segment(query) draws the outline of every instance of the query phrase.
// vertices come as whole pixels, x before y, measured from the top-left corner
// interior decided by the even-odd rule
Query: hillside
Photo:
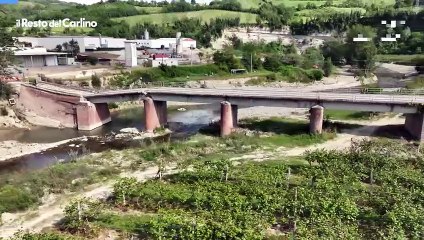
[[[256,14],[249,13],[228,11],[222,10],[203,10],[199,11],[186,12],[172,13],[158,13],[146,15],[139,15],[126,17],[116,18],[112,20],[119,21],[124,20],[131,26],[141,23],[148,22],[156,24],[172,23],[176,20],[187,18],[200,18],[203,22],[207,22],[215,18],[235,18],[239,17],[241,23],[256,23]]]
[[[308,3],[313,3],[318,6],[322,5],[326,3],[326,1],[314,0],[310,1],[300,0],[272,0],[271,2],[275,4],[280,4],[282,3],[290,7],[297,7],[299,3],[300,4],[306,5]],[[257,8],[262,1],[263,0],[239,0],[239,1],[242,5],[243,8],[248,9],[253,8]],[[393,5],[395,2],[395,0],[363,0],[363,3],[368,4],[372,4],[372,3],[380,5]],[[342,0],[334,0],[332,4],[340,4],[344,2],[346,2]]]

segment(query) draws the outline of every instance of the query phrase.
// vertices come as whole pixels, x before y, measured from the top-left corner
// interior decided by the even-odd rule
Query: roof
[[[58,55],[65,55],[68,53],[52,52],[20,52],[18,51],[13,54],[16,56],[41,56]]]

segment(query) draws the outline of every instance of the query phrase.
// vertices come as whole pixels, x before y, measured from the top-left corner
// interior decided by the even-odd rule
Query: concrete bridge
[[[312,133],[321,133],[324,113],[324,109],[335,109],[378,112],[393,112],[406,114],[405,128],[417,139],[421,140],[424,136],[424,120],[422,108],[424,101],[424,96],[414,95],[378,94],[344,93],[322,92],[292,91],[285,89],[261,89],[257,90],[237,89],[213,89],[165,87],[107,91],[97,93],[93,92],[62,89],[53,89],[40,86],[36,87],[28,84],[22,84],[20,102],[30,101],[35,104],[37,97],[53,99],[59,105],[67,104],[71,105],[71,110],[67,109],[71,116],[66,118],[65,122],[80,130],[91,130],[111,121],[110,115],[107,103],[142,100],[144,104],[145,131],[151,131],[167,123],[167,101],[190,102],[220,104],[221,108],[221,136],[228,135],[237,124],[237,115],[238,107],[263,106],[298,108],[309,108],[311,113],[310,120],[310,129]],[[52,110],[57,107],[45,106],[52,116]],[[60,112],[60,108],[54,111]]]

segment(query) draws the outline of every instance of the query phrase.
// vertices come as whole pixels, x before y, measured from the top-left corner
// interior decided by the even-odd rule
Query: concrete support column
[[[417,113],[415,114],[406,114],[405,125],[404,125],[406,130],[410,133],[415,140],[417,140],[422,141],[424,134],[423,129],[424,131],[424,114]]]
[[[157,128],[161,126],[158,112],[156,108],[155,101],[152,100],[154,99],[148,98],[147,98],[143,100],[144,104],[144,108],[145,126],[145,131],[148,132],[152,132]]]
[[[77,124],[78,130],[92,130],[103,125],[104,124],[110,122],[111,120],[110,112],[107,103],[98,103],[94,104],[88,101],[81,101],[76,107],[77,120]]]
[[[233,122],[233,127],[236,128],[237,128],[238,124],[238,105],[231,105],[232,116]]]
[[[322,133],[323,123],[324,113],[324,109],[322,106],[316,105],[317,106],[313,106],[310,110],[310,133],[313,134],[320,134]]]
[[[154,101],[154,105],[157,113],[158,114],[159,122],[161,126],[165,126],[167,123],[167,102],[165,101]]]
[[[221,111],[220,128],[221,126],[220,133],[221,137],[227,136],[230,135],[234,126],[233,123],[233,119],[234,115],[232,113],[232,107],[230,103],[226,101],[222,102],[221,103]]]

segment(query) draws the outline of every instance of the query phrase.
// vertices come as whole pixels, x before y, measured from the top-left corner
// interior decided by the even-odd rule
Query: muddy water
[[[116,139],[111,136],[118,132],[124,128],[136,128],[142,131],[144,127],[143,120],[143,108],[131,108],[117,111],[112,113],[112,122],[92,131],[78,131],[74,129],[59,129],[43,127],[36,127],[30,130],[19,129],[5,130],[0,130],[0,141],[14,140],[26,143],[51,143],[79,137],[87,136],[86,140],[75,140],[51,149],[42,152],[31,154],[1,162],[0,163],[0,174],[16,171],[26,171],[44,168],[59,161],[67,161],[76,156],[80,156],[89,153],[100,152],[112,149],[119,150],[131,147],[140,147],[148,145],[152,142],[150,139],[141,140],[123,139]],[[169,127],[172,131],[171,135],[154,138],[153,141],[158,142],[183,139],[197,132],[199,128],[210,123],[213,120],[219,118],[219,111],[217,106],[209,105],[199,105],[195,106],[186,107],[187,111],[170,111],[168,114]]]

